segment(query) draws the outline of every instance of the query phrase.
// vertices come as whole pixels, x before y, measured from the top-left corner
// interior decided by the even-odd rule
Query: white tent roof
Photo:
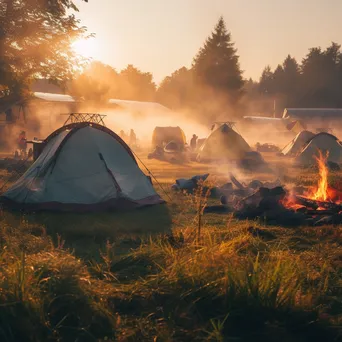
[[[56,94],[39,92],[34,92],[34,97],[40,100],[42,100],[50,102],[71,102],[73,103],[77,101],[70,95]]]
[[[5,202],[16,206],[31,208],[35,210],[43,209],[62,210],[94,210],[111,207],[132,207],[155,204],[163,202],[154,189],[151,182],[140,169],[129,147],[114,133],[103,126],[82,123],[67,126],[56,131],[46,141],[46,145],[39,157],[23,176],[6,192],[0,198]]]
[[[172,110],[156,102],[133,101],[132,101],[116,99],[110,99],[108,104],[112,104],[120,106],[125,109],[132,111],[141,112],[168,112],[168,113],[172,112]]]
[[[292,140],[283,148],[282,153],[285,155],[291,156],[295,156],[297,154],[302,151],[302,150],[306,145],[309,141],[309,140],[315,136],[315,134],[309,131],[304,130],[296,135],[296,137]]]
[[[328,133],[323,132],[316,135],[311,139],[301,153],[297,156],[295,160],[297,164],[304,165],[311,165],[316,164],[316,159],[319,155],[319,151],[325,155],[328,153],[328,157],[327,160],[338,164],[342,164],[342,146],[339,140],[334,136]]]

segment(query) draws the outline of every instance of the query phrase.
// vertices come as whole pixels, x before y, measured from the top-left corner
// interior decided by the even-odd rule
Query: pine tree
[[[229,94],[232,99],[238,99],[241,94],[244,83],[238,59],[234,45],[231,39],[231,35],[227,30],[223,17],[220,18],[211,35],[206,41],[204,45],[199,51],[193,62],[193,69],[196,80],[199,84],[206,86],[215,91],[221,92],[225,94]]]
[[[259,89],[260,93],[265,94],[263,95],[268,95],[272,93],[273,93],[273,80],[274,76],[270,66],[269,65],[265,67],[260,78],[259,83]]]

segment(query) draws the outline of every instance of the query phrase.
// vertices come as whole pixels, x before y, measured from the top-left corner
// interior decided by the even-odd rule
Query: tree
[[[102,63],[98,61],[94,61],[87,66],[82,73],[78,73],[68,88],[69,93],[74,96],[83,98],[85,100],[93,102],[103,102],[111,98],[116,98],[118,94],[118,89],[120,89],[120,84],[119,75],[114,68],[108,65]]]
[[[229,98],[231,102],[236,103],[241,96],[244,83],[242,76],[242,72],[239,65],[238,57],[231,38],[231,34],[227,30],[224,20],[221,16],[211,35],[206,41],[204,45],[199,51],[193,62],[193,69],[196,82],[200,85],[210,89],[227,99]]]
[[[47,1],[27,0],[3,0],[0,4],[0,90],[1,88],[0,104],[19,99],[27,95],[29,90],[29,83],[35,78],[46,78],[56,83],[63,83],[72,78],[75,65],[79,65],[82,61],[71,48],[72,41],[84,36],[86,29],[80,26],[78,21],[73,14],[69,14],[71,10],[78,11],[73,0],[51,0]]]
[[[263,71],[259,81],[259,89],[261,94],[267,95],[273,93],[273,78],[274,76],[270,66],[268,64]]]
[[[156,87],[155,83],[153,82],[153,78],[152,74],[147,72],[143,72],[136,68],[132,65],[128,65],[125,69],[120,72],[119,77],[120,87],[119,98],[129,100],[152,101],[155,99]]]
[[[302,72],[301,92],[302,96],[301,101],[302,105],[320,107],[337,107],[342,105],[341,97],[342,93],[340,84],[339,69],[340,57],[341,59],[340,45],[333,43],[324,51],[320,48],[312,48],[304,59],[303,59],[301,68]]]
[[[163,104],[171,108],[175,109],[179,109],[184,108],[190,106],[191,102],[193,82],[192,75],[192,70],[187,69],[186,67],[182,67],[171,74],[171,76],[167,76],[161,83],[158,89],[157,94],[157,100]]]

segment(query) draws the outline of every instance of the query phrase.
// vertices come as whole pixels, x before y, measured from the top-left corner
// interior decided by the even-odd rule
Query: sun
[[[82,56],[83,57],[88,58],[92,58],[96,55],[97,49],[96,39],[92,37],[91,38],[85,39],[80,39],[75,41],[71,46],[75,53]]]

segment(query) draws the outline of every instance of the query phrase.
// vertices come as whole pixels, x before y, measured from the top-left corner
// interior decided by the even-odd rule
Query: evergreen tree
[[[305,106],[318,107],[338,107],[342,105],[341,98],[342,93],[340,85],[339,71],[340,51],[340,45],[333,43],[324,51],[320,48],[312,48],[302,62],[302,66],[301,99],[301,104]]]
[[[284,70],[282,66],[283,65],[278,65],[274,72],[273,73],[272,82],[272,86],[269,93],[270,94],[274,95],[275,94],[280,94],[284,91],[283,90]]]
[[[273,78],[274,76],[270,66],[269,65],[265,67],[260,78],[259,83],[259,90],[261,94],[268,95],[272,93],[273,93]]]
[[[200,85],[207,87],[212,90],[228,96],[233,100],[238,100],[242,92],[244,83],[238,59],[234,45],[231,39],[231,35],[227,30],[224,20],[221,16],[212,34],[206,41],[204,45],[199,51],[193,62],[193,69],[196,81]]]
[[[286,93],[292,98],[297,88],[300,77],[300,69],[298,64],[295,58],[292,58],[289,54],[284,61],[282,66],[283,68],[282,90]]]

